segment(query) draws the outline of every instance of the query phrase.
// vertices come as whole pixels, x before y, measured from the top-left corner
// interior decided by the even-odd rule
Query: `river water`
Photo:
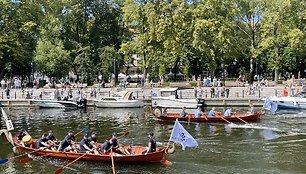
[[[260,122],[248,124],[240,123],[231,124],[219,123],[182,123],[186,130],[198,141],[199,147],[195,148],[187,148],[183,152],[180,145],[176,145],[176,149],[175,153],[167,156],[168,160],[174,164],[168,166],[160,164],[137,165],[115,164],[116,172],[123,173],[170,174],[209,173],[222,173],[235,174],[239,173],[258,174],[293,174],[306,173],[306,116],[304,112],[296,112],[294,113],[282,113],[274,115],[267,113],[263,116]],[[87,132],[98,131],[98,141],[103,141],[114,132],[120,133],[129,132],[129,135],[119,140],[120,144],[140,144],[145,145],[147,140],[147,132],[154,131],[157,142],[167,143],[173,127],[173,123],[161,123],[155,122],[154,117],[143,109],[97,109],[89,108],[86,113],[81,110],[41,109],[34,109],[24,108],[12,109],[4,108],[10,118],[13,122],[15,127],[15,133],[18,129],[23,128],[27,130],[34,137],[39,137],[52,128],[56,137],[62,139],[70,129],[73,129],[76,133],[86,127],[91,129]],[[69,163],[69,161],[49,158],[36,158],[31,162],[24,164],[19,163],[19,160],[13,160],[0,166],[0,173],[52,173],[57,169]],[[98,163],[78,161],[63,171],[63,173],[75,173],[108,174],[112,171],[110,163]],[[0,159],[14,156],[11,144],[8,143],[4,135],[0,136]],[[80,140],[81,136],[76,138]]]

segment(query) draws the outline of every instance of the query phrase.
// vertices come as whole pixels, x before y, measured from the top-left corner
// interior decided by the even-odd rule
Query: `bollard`
[[[15,100],[16,98],[16,91],[15,93]]]
[[[261,92],[262,91],[258,90],[259,94],[258,92],[259,96],[260,99],[261,97]]]
[[[244,90],[242,90],[242,98],[244,98]]]
[[[182,100],[182,91],[180,91],[180,97]]]
[[[109,95],[110,98],[110,91],[108,91]]]
[[[138,91],[136,91],[136,96],[138,100]]]
[[[2,100],[3,98],[3,91],[2,93]]]

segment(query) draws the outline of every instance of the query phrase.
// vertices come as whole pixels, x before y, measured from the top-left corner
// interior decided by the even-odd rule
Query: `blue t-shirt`
[[[208,117],[214,117],[215,115],[215,114],[214,110],[210,110],[208,114]]]
[[[195,117],[197,118],[201,117],[201,113],[198,109],[196,112],[195,110]]]
[[[227,109],[224,114],[224,117],[230,117],[232,112],[231,113],[231,109]]]

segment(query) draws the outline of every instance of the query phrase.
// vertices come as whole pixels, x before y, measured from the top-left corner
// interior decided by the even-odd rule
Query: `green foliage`
[[[66,76],[70,71],[77,75],[77,80],[89,83],[93,82],[100,73],[106,81],[111,73],[129,69],[135,54],[139,57],[138,64],[145,75],[150,74],[151,79],[161,78],[170,71],[183,73],[186,77],[202,75],[204,71],[217,72],[224,68],[234,68],[236,74],[243,67],[251,80],[257,64],[260,72],[268,72],[273,71],[277,75],[279,71],[286,72],[291,71],[296,72],[306,70],[306,24],[305,1],[293,0],[278,1],[274,0],[221,0],[187,1],[174,0],[170,1],[122,0],[108,1],[71,0],[59,1],[12,1],[2,0],[0,4],[0,79],[5,75],[10,78],[14,75],[29,76],[33,70],[49,76],[59,77]],[[114,68],[114,58],[116,63]]]
[[[197,81],[190,81],[189,84],[193,87],[197,87]]]
[[[170,82],[164,82],[162,85],[162,87],[170,87]]]

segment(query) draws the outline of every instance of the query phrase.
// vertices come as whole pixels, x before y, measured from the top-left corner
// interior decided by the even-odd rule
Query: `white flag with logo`
[[[177,119],[176,119],[169,141],[174,141],[172,142],[180,143],[182,146],[182,150],[185,150],[185,147],[197,147],[198,145],[197,141],[187,132],[179,122]]]

